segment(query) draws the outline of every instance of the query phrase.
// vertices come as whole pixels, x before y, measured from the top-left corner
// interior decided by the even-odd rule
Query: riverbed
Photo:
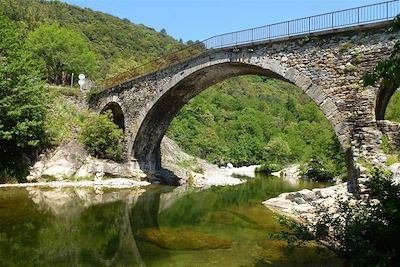
[[[318,266],[341,266],[341,262],[330,254],[319,254],[314,246],[289,251],[284,242],[274,240],[270,235],[281,230],[272,213],[260,203],[283,192],[295,191],[306,188],[322,187],[327,185],[307,181],[287,182],[278,177],[259,175],[242,184],[233,186],[215,187],[203,190],[157,185],[131,189],[89,188],[0,188],[0,266],[172,266]]]

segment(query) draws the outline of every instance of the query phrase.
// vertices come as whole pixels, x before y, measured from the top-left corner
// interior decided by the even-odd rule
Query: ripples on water
[[[304,181],[297,184],[291,184],[276,177],[260,176],[237,186],[215,187],[202,191],[196,191],[164,186],[149,186],[144,189],[110,190],[73,188],[55,189],[32,188],[24,189],[0,189],[0,266],[172,266],[325,266],[341,266],[339,261],[330,255],[319,255],[313,247],[287,251],[285,243],[271,239],[269,234],[281,230],[271,212],[260,204],[265,199],[276,196],[280,193],[315,187],[323,185]]]

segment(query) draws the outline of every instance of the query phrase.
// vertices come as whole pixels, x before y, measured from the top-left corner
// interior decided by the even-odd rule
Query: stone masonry
[[[344,150],[348,152],[350,162],[355,162],[361,158],[381,164],[385,159],[380,150],[382,128],[376,119],[375,110],[383,108],[376,105],[377,101],[384,88],[363,86],[363,75],[370,70],[381,60],[389,56],[400,33],[386,33],[387,22],[330,31],[261,43],[230,48],[211,50],[197,57],[182,63],[173,65],[167,68],[123,83],[93,96],[90,100],[90,107],[99,113],[107,107],[118,106],[120,116],[125,129],[126,160],[135,162],[142,170],[156,170],[161,167],[160,142],[173,118],[188,101],[211,85],[230,77],[249,74],[273,77],[293,83],[303,90],[320,108],[331,124]],[[357,171],[353,170],[350,176],[357,176]],[[378,103],[386,107],[387,103]]]

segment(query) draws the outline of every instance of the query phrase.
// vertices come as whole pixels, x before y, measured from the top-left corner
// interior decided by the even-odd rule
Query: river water
[[[314,246],[288,251],[285,243],[271,238],[271,234],[281,230],[272,213],[260,203],[266,199],[276,196],[280,193],[308,188],[325,186],[306,181],[293,184],[284,181],[280,178],[260,175],[238,186],[216,187],[201,191],[165,186],[150,186],[143,189],[91,189],[74,188],[52,189],[48,188],[0,189],[0,266],[175,266],[328,266],[341,266],[340,261],[329,254],[319,254]]]

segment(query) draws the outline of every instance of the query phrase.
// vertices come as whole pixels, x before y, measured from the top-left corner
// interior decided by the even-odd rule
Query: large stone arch
[[[286,67],[278,61],[267,57],[262,58],[254,56],[238,56],[234,59],[224,56],[220,56],[227,60],[220,60],[217,55],[213,61],[208,60],[207,64],[195,66],[173,75],[169,81],[158,86],[157,91],[161,92],[152,102],[148,104],[141,118],[137,121],[138,125],[136,134],[132,138],[133,142],[132,151],[133,156],[138,162],[142,169],[152,170],[161,168],[160,143],[168,128],[171,122],[181,108],[192,98],[212,85],[229,78],[242,75],[258,75],[276,78],[293,83],[302,89],[320,108],[332,126],[343,148],[346,150],[349,144],[348,127],[341,115],[334,101],[309,78],[294,68],[290,68]]]

